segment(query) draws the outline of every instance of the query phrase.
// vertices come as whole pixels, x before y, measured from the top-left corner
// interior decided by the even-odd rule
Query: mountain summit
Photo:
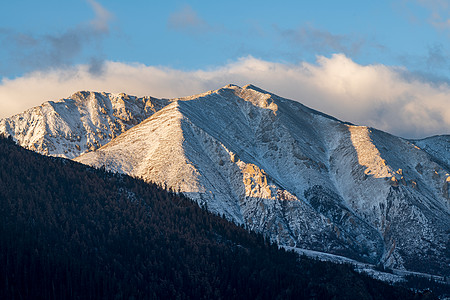
[[[412,142],[375,129],[343,122],[291,100],[282,98],[251,85],[243,87],[229,85],[220,89],[191,97],[163,100],[151,98],[130,98],[136,110],[128,109],[135,121],[130,122],[106,109],[94,109],[102,123],[89,121],[95,114],[59,114],[63,124],[92,124],[89,130],[79,130],[83,147],[75,151],[73,143],[59,142],[60,147],[48,148],[48,154],[72,158],[82,152],[75,160],[87,164],[136,176],[182,192],[210,210],[251,229],[265,234],[282,245],[325,252],[345,256],[359,261],[402,269],[445,275],[449,275],[449,243],[450,217],[449,176],[450,136],[440,136]],[[0,121],[0,130],[11,135],[23,145],[33,137],[22,138],[30,130],[33,117],[55,129],[40,135],[42,141],[60,141],[69,130],[60,130],[52,118],[35,117],[31,111]],[[107,118],[126,124],[114,139],[101,139],[94,135],[99,143],[88,152],[84,142],[89,140],[82,134],[110,132],[112,122]],[[90,98],[103,99],[107,104],[115,98],[107,94],[94,94]],[[75,102],[74,97],[58,102],[61,107]],[[78,112],[89,106],[73,104]],[[43,145],[41,151],[47,153]]]

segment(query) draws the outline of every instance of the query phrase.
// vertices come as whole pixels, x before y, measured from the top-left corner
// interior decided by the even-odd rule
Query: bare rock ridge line
[[[449,276],[450,254],[449,250],[450,212],[449,186],[450,182],[450,136],[440,136],[419,140],[406,140],[375,129],[343,122],[291,100],[282,98],[251,85],[243,87],[229,85],[220,89],[189,97],[173,99],[138,98],[126,95],[82,92],[56,102],[49,102],[10,118],[0,120],[0,132],[11,136],[22,146],[49,155],[67,157],[86,164],[132,175],[181,191],[212,211],[257,231],[262,232],[281,245],[341,255],[355,260],[396,268]]]

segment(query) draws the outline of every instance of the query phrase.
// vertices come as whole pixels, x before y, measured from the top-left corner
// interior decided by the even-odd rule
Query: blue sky
[[[163,97],[183,96],[218,88],[229,83],[245,84],[253,83],[263,88],[351,122],[377,127],[405,137],[420,137],[428,135],[450,133],[450,0],[338,1],[124,1],[114,0],[42,1],[18,0],[3,3],[0,20],[0,117],[5,117],[46,101],[67,97],[79,89],[99,90]],[[396,115],[391,110],[402,112],[400,120],[389,121]]]

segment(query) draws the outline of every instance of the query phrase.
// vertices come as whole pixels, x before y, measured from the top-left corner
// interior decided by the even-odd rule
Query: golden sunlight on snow
[[[380,153],[376,147],[373,143],[370,137],[371,130],[367,127],[359,126],[348,126],[351,136],[351,140],[354,147],[356,151],[358,156],[358,160],[359,164],[366,167],[365,174],[370,175],[376,178],[391,177],[393,172],[391,168],[386,165],[386,161],[381,157]]]

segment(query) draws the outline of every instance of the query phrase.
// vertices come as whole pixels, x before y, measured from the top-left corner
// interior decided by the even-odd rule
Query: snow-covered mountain
[[[434,136],[419,140],[412,140],[413,143],[425,151],[432,156],[435,160],[441,164],[445,165],[448,170],[450,167],[450,135],[443,135],[441,136]]]
[[[94,151],[79,156],[74,160],[87,164],[137,176],[181,191],[209,209],[249,228],[266,234],[282,245],[342,255],[359,261],[422,272],[449,275],[450,255],[449,248],[450,217],[449,176],[450,136],[440,136],[421,140],[409,141],[372,128],[349,124],[308,108],[297,102],[282,98],[250,85],[242,88],[230,85],[218,90],[186,98],[167,100],[148,99],[157,109],[151,110],[151,116]],[[79,122],[77,116],[68,116],[64,123]],[[63,156],[63,148],[57,148],[50,154]],[[72,144],[66,143],[68,153],[73,153]],[[10,125],[8,133],[19,132]],[[60,102],[63,107],[70,98]],[[9,124],[11,118],[0,122]]]
[[[87,92],[79,92],[66,99],[46,102],[40,106],[32,108],[20,114],[4,119],[0,119],[0,133],[10,135],[23,147],[48,155],[59,156],[67,158],[74,158],[85,152],[94,150],[107,143],[112,139],[150,116],[168,104],[168,100],[149,97],[138,98],[124,94],[118,94]]]

